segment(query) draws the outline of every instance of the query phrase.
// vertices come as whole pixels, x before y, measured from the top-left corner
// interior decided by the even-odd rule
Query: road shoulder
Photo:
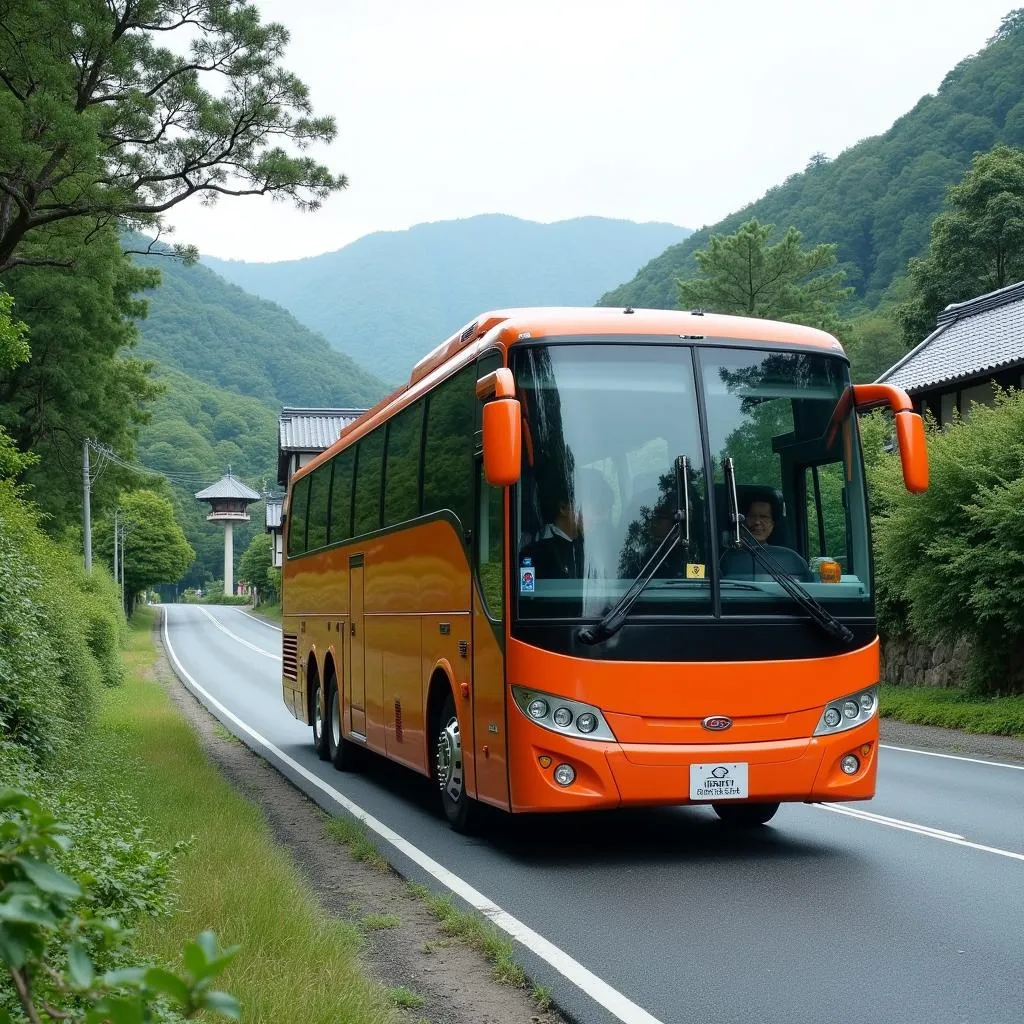
[[[1024,740],[1011,737],[972,733],[940,727],[907,723],[889,718],[883,718],[880,723],[880,736],[882,744],[994,761],[1024,764]]]

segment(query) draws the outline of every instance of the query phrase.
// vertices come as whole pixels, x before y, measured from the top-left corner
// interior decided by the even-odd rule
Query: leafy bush
[[[994,407],[974,405],[968,422],[957,421],[944,430],[929,428],[930,487],[924,495],[911,495],[902,488],[898,457],[891,455],[880,457],[870,471],[872,487],[877,503],[873,508],[880,621],[889,632],[908,629],[925,640],[953,642],[966,636],[974,651],[969,673],[970,688],[988,694],[1016,692],[1024,686],[1024,589],[1019,584],[1024,575],[1024,392],[1000,393]]]
[[[1014,696],[974,698],[962,691],[932,687],[883,686],[880,695],[880,711],[883,716],[914,723],[963,730],[972,733],[1024,737],[1024,696]]]

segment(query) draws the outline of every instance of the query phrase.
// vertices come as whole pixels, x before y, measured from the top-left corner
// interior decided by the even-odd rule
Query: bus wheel
[[[340,712],[340,700],[336,677],[332,673],[328,681],[328,705],[330,709],[329,724],[324,730],[327,740],[330,760],[336,769],[344,771],[352,770],[355,766],[355,759],[358,752],[352,743],[342,736]]]
[[[314,679],[312,697],[313,739],[315,749],[321,760],[328,760],[330,756],[325,726],[324,697],[322,686],[318,677]]]
[[[711,805],[718,816],[724,823],[741,827],[753,827],[765,824],[775,815],[779,808],[780,803],[715,803]]]
[[[449,692],[445,700],[438,721],[438,727],[434,747],[434,777],[440,790],[444,812],[454,830],[458,832],[469,832],[473,824],[475,804],[465,791],[464,766],[460,730],[453,700]]]

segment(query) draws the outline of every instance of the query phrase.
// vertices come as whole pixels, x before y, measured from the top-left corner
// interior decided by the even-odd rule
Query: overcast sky
[[[351,185],[311,215],[258,198],[225,199],[212,209],[190,201],[172,212],[176,241],[197,244],[206,255],[263,261],[297,258],[332,251],[370,232],[497,211],[546,222],[587,214],[696,227],[713,223],[804,166],[814,151],[833,157],[859,140],[884,131],[924,94],[935,90],[949,68],[984,45],[1017,0],[864,0],[854,3],[796,0],[258,0],[265,19],[285,23],[292,36],[285,64],[308,84],[316,112],[334,114],[339,130],[336,142],[315,152],[332,170],[347,173]]]

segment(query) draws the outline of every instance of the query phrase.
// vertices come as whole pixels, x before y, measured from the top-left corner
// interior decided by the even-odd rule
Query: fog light
[[[528,705],[528,711],[531,716],[536,719],[542,719],[548,714],[548,704],[543,699],[535,699]]]
[[[597,719],[595,715],[590,713],[584,713],[579,715],[576,721],[576,725],[578,730],[583,733],[592,733],[597,727]]]
[[[572,724],[573,718],[572,711],[568,708],[563,706],[556,709],[553,715],[553,720],[555,724],[561,727],[566,727]]]
[[[859,705],[855,700],[846,700],[843,705],[843,714],[850,719],[855,719],[858,715],[860,710]]]
[[[554,772],[554,778],[557,783],[564,787],[571,785],[574,782],[576,775],[575,771],[571,765],[563,763],[558,766]]]
[[[859,770],[860,762],[858,758],[852,754],[848,754],[843,757],[840,763],[841,770],[848,775],[853,775]]]
[[[835,707],[828,707],[824,714],[824,721],[827,726],[832,728],[838,725],[841,720],[840,712]]]
[[[860,695],[859,702],[862,709],[865,713],[870,713],[873,708],[874,702],[874,697],[869,691]]]

